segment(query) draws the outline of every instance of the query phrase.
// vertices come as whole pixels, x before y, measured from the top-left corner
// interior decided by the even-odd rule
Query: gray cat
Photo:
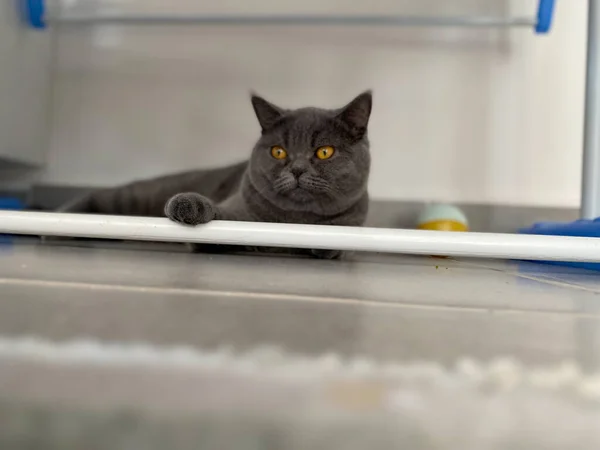
[[[166,216],[172,220],[187,225],[198,225],[214,220],[230,220],[357,226],[363,225],[368,209],[367,183],[370,169],[370,158],[367,128],[372,106],[372,94],[366,91],[341,109],[304,108],[289,110],[278,107],[257,96],[252,96],[252,104],[263,133],[255,146],[249,161],[218,169],[188,172],[132,183],[126,186],[96,191],[60,209],[66,212],[152,216]],[[342,252],[325,250],[312,250],[311,255],[324,258],[337,258]]]

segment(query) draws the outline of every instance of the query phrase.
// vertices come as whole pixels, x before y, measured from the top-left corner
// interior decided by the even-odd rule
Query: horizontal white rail
[[[83,25],[104,23],[134,25],[282,25],[337,25],[341,26],[348,25],[382,26],[437,27],[442,26],[459,27],[533,27],[537,24],[535,18],[525,17],[490,17],[450,16],[445,17],[427,16],[369,15],[224,15],[143,15],[104,13],[89,14],[64,13],[57,15],[48,15],[45,20],[49,23]]]
[[[478,233],[445,232],[393,229],[242,222],[215,221],[205,225],[190,227],[176,224],[165,218],[156,218],[8,211],[0,211],[0,233],[46,236],[62,236],[151,241],[211,243],[256,246],[309,248],[375,252],[511,259],[550,260],[600,262],[600,239],[594,238]]]

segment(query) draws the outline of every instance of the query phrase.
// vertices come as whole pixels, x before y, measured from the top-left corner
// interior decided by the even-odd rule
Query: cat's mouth
[[[294,182],[289,184],[283,189],[279,192],[285,195],[300,195],[309,193],[310,191],[305,188],[302,184],[296,181]]]
[[[278,187],[277,191],[281,195],[287,197],[293,201],[302,202],[310,201],[313,197],[313,193],[308,189],[301,183],[296,180],[292,181],[294,182],[289,182],[284,185]]]
[[[287,192],[287,195],[293,199],[306,199],[312,197],[312,192],[304,188],[299,184],[294,188],[292,189]]]
[[[322,184],[310,177],[301,176],[298,178],[292,176],[290,177],[286,177],[274,185],[275,189],[280,195],[284,195],[292,199],[292,200],[305,201],[313,199],[315,195],[323,194],[326,190]]]

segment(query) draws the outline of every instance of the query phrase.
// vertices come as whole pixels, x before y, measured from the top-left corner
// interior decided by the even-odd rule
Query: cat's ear
[[[353,136],[360,140],[366,133],[372,107],[372,91],[366,91],[359,95],[343,108],[341,108],[337,117],[348,126]]]
[[[263,98],[255,94],[252,94],[251,99],[252,105],[262,130],[265,131],[271,128],[280,120],[284,113],[284,110],[267,101]]]

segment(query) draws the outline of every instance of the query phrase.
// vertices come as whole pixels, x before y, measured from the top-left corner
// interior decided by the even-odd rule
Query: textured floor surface
[[[519,448],[566,448],[558,444],[576,443],[578,448],[596,448],[600,387],[594,374],[600,370],[600,274],[538,264],[371,255],[360,255],[346,262],[243,255],[193,255],[171,245],[43,246],[25,243],[1,248],[0,257],[0,448],[75,448],[99,435],[96,448],[232,448],[244,441],[251,448],[361,448],[358,434],[369,440],[371,448],[392,448],[401,444],[416,448]],[[279,348],[272,357],[259,352],[266,346]],[[583,430],[577,439],[569,432],[575,425]]]

